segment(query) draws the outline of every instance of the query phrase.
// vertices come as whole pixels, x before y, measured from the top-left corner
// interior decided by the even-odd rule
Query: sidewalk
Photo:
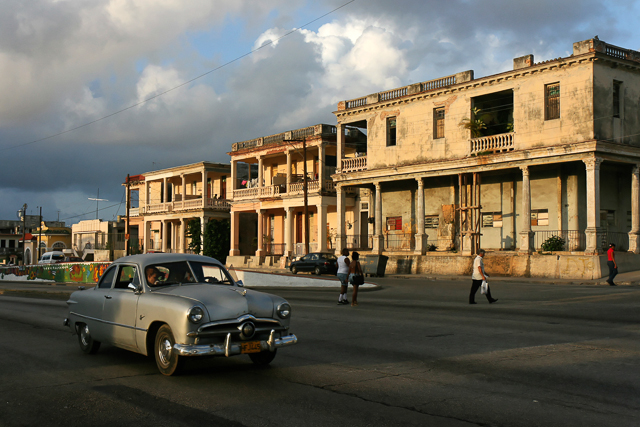
[[[76,283],[64,283],[21,281],[12,282],[8,281],[0,281],[0,295],[35,297],[54,299],[67,300],[70,294],[78,289],[80,285]],[[258,284],[253,286],[247,282],[247,288],[265,291],[272,289],[295,288],[328,289],[335,290],[340,286],[335,276],[326,275],[320,276],[309,274],[300,273],[296,275],[291,274],[288,269],[257,268],[241,270],[287,276],[281,285],[276,286]],[[509,282],[550,284],[559,285],[600,285],[609,286],[606,282],[607,277],[594,280],[514,277],[490,277],[488,282]],[[470,280],[469,276],[440,276],[416,274],[418,275],[384,275],[384,281],[396,279],[400,280],[409,279],[421,279],[425,281],[461,281]],[[615,283],[620,286],[640,286],[640,270],[621,273],[615,278]],[[362,291],[372,290],[380,288],[376,281],[376,277],[366,277],[365,286],[361,287]],[[296,278],[301,278],[300,282],[306,282],[298,285],[294,282]],[[85,284],[86,289],[93,287],[93,284]],[[309,285],[310,280],[314,283]]]

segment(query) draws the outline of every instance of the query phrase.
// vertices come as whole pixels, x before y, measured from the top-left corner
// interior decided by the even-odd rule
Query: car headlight
[[[289,318],[291,314],[291,307],[288,303],[284,302],[284,303],[279,304],[276,310],[279,317],[283,319]]]
[[[204,316],[204,311],[201,307],[197,306],[195,306],[190,309],[188,313],[188,317],[189,321],[195,324],[199,323],[203,320]]]

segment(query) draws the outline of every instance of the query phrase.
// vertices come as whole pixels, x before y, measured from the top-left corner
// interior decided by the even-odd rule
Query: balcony
[[[228,200],[208,198],[198,198],[188,200],[154,204],[147,205],[142,208],[145,214],[177,212],[193,210],[205,209],[226,212],[230,211],[231,206]],[[130,216],[134,216],[138,216],[141,208],[135,208],[135,215],[132,213],[134,209],[130,210]]]
[[[362,156],[360,157],[342,159],[342,169],[341,167],[342,172],[355,172],[365,170],[367,169],[367,156]]]
[[[233,193],[233,198],[235,201],[242,200],[248,200],[264,198],[269,198],[285,196],[294,196],[303,195],[304,191],[304,183],[302,182],[289,183],[285,190],[285,186],[277,185],[234,190]],[[309,194],[320,193],[323,189],[321,188],[319,180],[307,180],[307,191]],[[324,185],[324,191],[335,191],[335,183],[331,180],[325,180]]]
[[[507,133],[482,137],[470,139],[470,155],[476,155],[488,153],[498,153],[512,151],[514,150],[514,139],[515,133]]]

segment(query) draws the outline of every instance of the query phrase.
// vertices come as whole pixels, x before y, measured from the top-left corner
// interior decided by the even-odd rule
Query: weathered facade
[[[470,272],[471,255],[480,247],[502,253],[493,260],[497,269],[505,274],[600,278],[602,261],[596,256],[612,241],[619,250],[640,253],[640,53],[608,44],[596,38],[573,44],[573,55],[535,64],[533,54],[514,59],[514,70],[477,79],[470,71],[338,103],[337,112],[337,173],[332,176],[336,189],[337,229],[336,250],[349,246],[354,236],[348,229],[347,191],[366,191],[360,205],[368,207],[375,226],[370,237],[372,253],[391,255],[390,271],[460,273]],[[367,140],[360,156],[347,149],[346,129],[366,129]],[[564,241],[553,257],[536,255],[552,235]]]
[[[231,153],[232,194],[231,201],[231,251],[227,264],[244,264],[250,260],[255,265],[266,263],[273,264],[282,256],[289,257],[305,252],[305,234],[308,233],[309,251],[335,251],[335,237],[338,226],[335,185],[330,176],[336,171],[336,126],[321,124],[304,128],[233,144]],[[348,129],[343,139],[343,151],[353,156],[365,147],[365,136],[356,129]],[[343,221],[347,221],[353,227],[358,217],[354,207],[357,193],[350,193],[345,204],[349,206],[343,213]],[[245,165],[244,173],[257,164],[257,176],[253,179],[240,172],[240,165]],[[308,230],[305,224],[305,170],[306,176]],[[369,225],[365,219],[365,231]]]
[[[127,201],[130,205],[129,214],[129,233],[130,247],[136,253],[154,251],[181,253],[188,252],[188,243],[186,233],[188,222],[193,219],[199,219],[203,233],[207,222],[211,220],[229,220],[230,205],[227,199],[229,195],[227,180],[230,175],[230,166],[226,164],[200,162],[188,165],[148,172],[141,175],[132,176],[122,185],[129,186]]]

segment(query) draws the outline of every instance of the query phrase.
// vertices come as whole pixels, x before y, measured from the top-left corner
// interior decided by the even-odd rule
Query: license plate
[[[243,354],[250,353],[254,353],[261,352],[262,350],[261,346],[259,341],[253,341],[251,342],[245,342],[241,343],[241,353]]]

